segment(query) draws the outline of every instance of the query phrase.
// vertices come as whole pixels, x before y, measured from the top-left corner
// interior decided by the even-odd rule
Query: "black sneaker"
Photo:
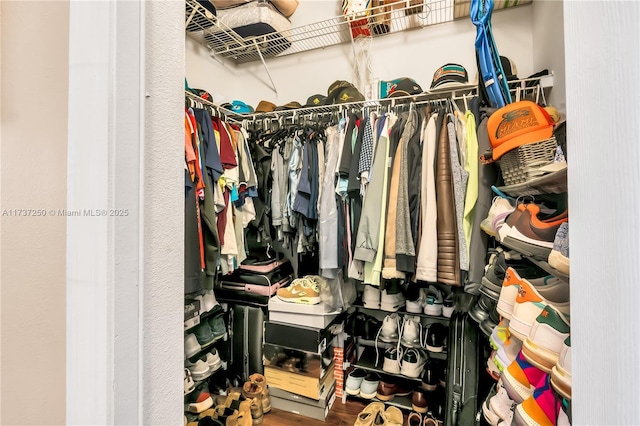
[[[483,292],[480,296],[475,306],[470,310],[469,315],[475,322],[479,324],[483,321],[488,318],[491,311],[495,309],[497,301],[487,296]]]
[[[426,344],[424,345],[426,349],[432,352],[443,352],[444,348],[445,341],[447,334],[447,328],[440,323],[436,322],[430,325],[426,335]]]
[[[482,285],[480,289],[481,293],[496,301],[498,300],[507,269],[509,267],[513,267],[521,277],[529,279],[545,277],[548,273],[524,259],[515,251],[504,252],[503,250],[500,250],[491,257],[488,268],[482,280]]]

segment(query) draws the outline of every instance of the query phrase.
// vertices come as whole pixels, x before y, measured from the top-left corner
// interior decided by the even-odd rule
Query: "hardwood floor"
[[[366,405],[364,402],[348,399],[344,405],[340,400],[336,400],[325,422],[274,408],[264,416],[262,426],[297,426],[301,425],[310,426],[353,426],[358,414]]]

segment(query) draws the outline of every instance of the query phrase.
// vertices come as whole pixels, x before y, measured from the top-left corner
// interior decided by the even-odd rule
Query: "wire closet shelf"
[[[466,5],[456,6],[454,0],[421,0],[397,1],[392,4],[373,7],[366,12],[338,16],[300,26],[256,36],[242,37],[225,23],[225,19],[213,15],[196,0],[186,0],[186,16],[185,25],[188,36],[209,48],[213,56],[222,57],[236,64],[248,63],[270,57],[278,57],[350,42],[354,35],[375,37],[450,21],[454,19],[454,9]],[[270,7],[266,1],[259,0],[262,7]],[[218,15],[222,15],[224,11],[218,11]]]
[[[404,107],[427,105],[443,104],[448,100],[460,101],[465,102],[477,95],[477,84],[468,84],[453,88],[441,89],[410,96],[400,96],[382,99],[308,107],[267,112],[263,112],[248,114],[241,114],[209,101],[189,91],[185,91],[185,96],[192,102],[191,106],[199,107],[206,106],[213,109],[217,115],[234,122],[239,123],[262,120],[276,120],[301,118],[305,117],[309,118],[321,115],[339,113],[343,111],[362,110],[389,110]],[[525,98],[541,104],[546,104],[544,89],[553,87],[553,74],[547,76],[514,80],[509,82],[510,88],[514,101]]]

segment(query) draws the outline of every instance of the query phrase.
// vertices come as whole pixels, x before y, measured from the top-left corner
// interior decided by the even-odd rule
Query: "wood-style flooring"
[[[353,426],[358,414],[367,404],[360,401],[347,399],[344,405],[338,398],[334,403],[330,412],[325,421],[321,421],[274,408],[264,416],[262,426],[298,426],[302,425],[307,426]]]

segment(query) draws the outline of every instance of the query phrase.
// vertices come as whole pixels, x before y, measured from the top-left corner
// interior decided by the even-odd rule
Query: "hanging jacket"
[[[437,114],[433,114],[429,119],[424,129],[422,138],[423,142],[422,159],[421,165],[422,169],[421,180],[421,209],[420,207],[422,232],[420,238],[416,271],[416,280],[437,282],[438,259],[437,216],[435,169],[434,163],[436,151],[436,130]]]
[[[458,146],[457,137],[452,115],[448,113],[448,124],[447,124],[449,139],[450,155],[452,180],[454,191],[454,201],[456,217],[456,228],[457,232],[460,269],[464,271],[468,271],[468,255],[466,242],[464,234],[463,223],[465,193],[468,177],[468,173],[464,170],[459,153]]]
[[[452,177],[449,141],[446,114],[440,114],[437,121],[441,121],[436,159],[436,180],[437,214],[438,254],[438,281],[445,284],[461,286],[461,276],[459,258],[458,241],[456,225],[455,198]]]
[[[465,169],[468,173],[468,178],[465,196],[464,208],[463,227],[467,246],[467,250],[470,254],[471,242],[472,238],[476,237],[473,226],[476,204],[478,196],[478,170],[479,166],[478,157],[479,156],[477,135],[474,114],[468,109],[465,115],[466,122],[464,128],[466,135],[466,145],[467,153],[465,157]]]
[[[338,223],[338,210],[336,202],[336,195],[333,190],[334,186],[335,176],[334,170],[338,161],[339,137],[337,126],[333,126],[326,129],[326,142],[325,147],[326,169],[322,183],[322,188],[319,201],[320,206],[319,211],[318,236],[319,240],[319,262],[320,274],[328,278],[335,278],[339,269],[337,245],[338,243],[338,235],[337,231]]]

